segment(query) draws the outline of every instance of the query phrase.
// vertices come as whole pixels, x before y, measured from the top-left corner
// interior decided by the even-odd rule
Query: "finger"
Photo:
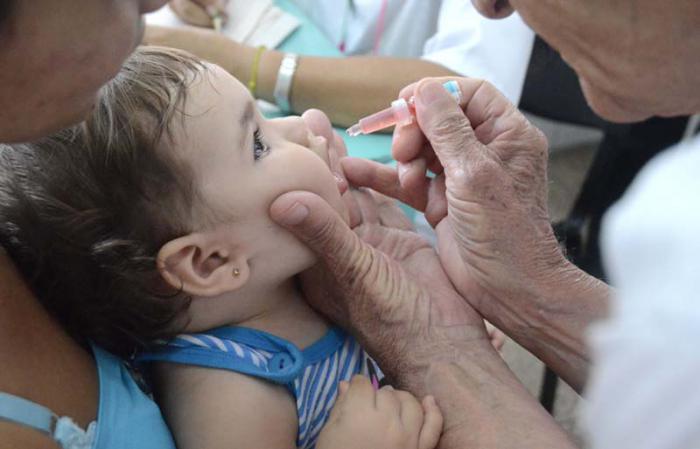
[[[393,197],[401,196],[402,194],[397,171],[393,168],[387,165],[366,159],[351,157],[341,159],[340,163],[349,183],[354,186],[361,187],[367,187],[374,190],[379,191]]]
[[[448,204],[446,195],[445,174],[440,174],[431,180],[428,193],[428,200],[425,215],[426,219],[431,226],[435,227],[441,220],[447,216],[448,210]]]
[[[369,379],[365,376],[359,375],[354,375],[348,385],[348,389],[344,396],[345,400],[349,406],[362,407],[376,407],[376,393]]]
[[[353,192],[359,206],[359,209],[362,215],[362,222],[366,224],[380,224],[378,205],[372,195],[366,189],[355,189]]]
[[[349,389],[349,382],[345,381],[339,381],[337,395],[331,410],[331,416],[334,417],[345,407],[345,398],[347,397],[347,393]]]
[[[400,401],[393,387],[389,386],[384,386],[376,392],[376,408],[388,416],[394,416],[398,419],[400,419],[400,414],[401,406]]]
[[[366,294],[367,284],[376,286],[376,275],[384,269],[387,262],[384,257],[368,244],[362,241],[348,226],[341,217],[324,199],[313,193],[296,191],[285,193],[276,199],[270,207],[270,218],[291,232],[311,249],[317,256],[344,295],[361,297]]]
[[[425,158],[419,157],[408,162],[401,162],[397,164],[397,168],[401,185],[405,191],[411,192],[416,190],[425,189],[426,185],[426,174],[427,166]]]
[[[476,137],[469,120],[451,95],[436,81],[429,80],[418,84],[416,95],[416,114],[418,123],[449,177],[463,174],[468,172],[470,159],[475,157],[474,153],[483,152],[482,146]]]
[[[388,228],[399,229],[409,231],[413,231],[414,227],[412,222],[394,200],[389,199],[386,201],[378,201],[379,217],[380,224]]]
[[[424,413],[424,420],[420,431],[418,449],[432,449],[436,447],[439,441],[443,427],[443,416],[433,396],[426,396],[422,402],[422,405]]]
[[[346,381],[340,381],[338,387],[338,399],[342,398],[348,390],[350,386],[348,382]]]
[[[426,138],[424,135],[425,130],[416,123],[415,123],[395,129],[392,141],[392,154],[395,160],[401,162],[405,162],[419,157],[426,145]],[[485,82],[473,78],[457,77],[435,77],[433,78],[426,78],[416,83],[411,84],[402,89],[399,95],[402,98],[407,99],[416,94],[423,84],[430,82],[442,84],[448,81],[456,81],[460,86],[462,92],[463,100],[459,106],[466,105],[478,89]],[[454,108],[454,99],[450,103]]]
[[[485,327],[489,337],[490,342],[495,349],[500,352],[505,342],[506,337],[504,333],[498,329],[489,322],[484,320]]]
[[[342,198],[345,205],[348,211],[349,217],[349,226],[352,230],[363,223],[362,212],[356,196],[354,193],[354,189],[350,189],[343,194]]]
[[[431,146],[427,144],[423,151],[422,156],[425,160],[427,169],[431,172],[435,174],[441,174],[444,170],[440,162]]]
[[[394,131],[392,138],[392,155],[394,159],[400,162],[406,162],[417,158],[420,154],[425,144],[426,139],[418,125],[415,122],[411,124],[403,126],[397,126]]]
[[[298,192],[287,192],[276,199],[270,206],[270,215],[273,220],[292,231],[296,236],[306,243],[314,250],[321,252],[328,249],[326,245],[339,246],[332,249],[336,251],[340,249],[358,251],[362,247],[350,237],[354,235],[338,213],[322,198],[311,192],[296,191]]]
[[[417,435],[424,421],[424,414],[422,405],[411,393],[404,391],[397,391],[396,395],[400,404],[400,419],[405,429],[415,429]]]
[[[408,100],[410,97],[414,95],[416,86],[417,86],[418,82],[414,82],[401,89],[399,93],[399,98],[403,98]]]
[[[400,182],[397,170],[389,166],[365,159],[357,158],[342,158],[341,165],[347,177],[349,183],[353,185],[366,187],[403,202],[418,210],[424,210],[428,195],[427,183],[422,192],[414,183],[413,190],[409,191],[403,188]]]
[[[347,150],[347,146],[342,138],[338,133],[334,131],[334,146],[336,149],[340,158],[346,157],[348,154]]]

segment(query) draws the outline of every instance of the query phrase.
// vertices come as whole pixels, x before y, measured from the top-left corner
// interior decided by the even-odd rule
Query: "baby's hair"
[[[154,339],[170,336],[186,323],[184,312],[191,301],[186,295],[166,286],[157,270],[156,257],[161,246],[168,241],[192,231],[196,200],[199,194],[195,187],[194,175],[170,148],[172,119],[185,116],[182,112],[188,86],[207,70],[201,62],[185,52],[154,47],[138,49],[126,62],[119,74],[101,90],[93,112],[85,122],[33,143],[0,146],[0,240],[38,297],[54,316],[58,318],[75,338],[92,341],[124,357]]]

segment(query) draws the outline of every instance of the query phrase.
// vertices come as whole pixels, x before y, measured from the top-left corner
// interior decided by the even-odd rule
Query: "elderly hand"
[[[398,198],[428,213],[429,220],[436,225],[441,260],[456,287],[481,313],[500,328],[508,317],[503,313],[525,313],[518,303],[523,297],[539,294],[540,282],[550,279],[554,270],[568,266],[553,234],[547,210],[547,143],[541,132],[529,123],[521,113],[490,85],[482,80],[458,78],[464,99],[463,110],[436,80],[426,80],[402,90],[401,96],[416,95],[417,125],[397,129],[393,146],[394,155],[400,164],[399,173],[359,160],[347,160],[344,165],[350,182],[369,187]],[[425,176],[426,166],[439,176],[433,179]]]
[[[425,80],[404,89],[401,94],[405,98],[415,93],[417,124],[397,129],[394,136],[393,152],[400,165],[398,171],[365,160],[349,159],[343,161],[343,167],[350,183],[369,187],[401,200],[426,213],[427,219],[436,226],[440,258],[454,285],[477,311],[551,366],[575,388],[580,389],[586,376],[588,355],[583,336],[587,326],[604,314],[609,288],[578,269],[565,259],[551,228],[547,208],[547,141],[504,96],[485,81],[464,78],[458,79],[463,95],[463,104],[458,106],[439,84],[446,80]],[[432,178],[426,177],[426,167],[438,176]]]
[[[320,264],[303,275],[302,282],[308,300],[330,318],[350,328],[395,384],[417,396],[434,395],[444,414],[444,429],[439,446],[444,449],[473,447],[572,448],[566,435],[517,380],[490,344],[481,318],[452,287],[433,249],[410,229],[411,225],[393,201],[368,191],[352,190],[350,205],[356,212],[354,233],[323,199],[309,192],[290,192],[282,195],[271,204],[270,215],[307,244],[319,256]],[[315,134],[324,135],[341,156],[344,150],[341,140],[331,132],[326,116],[317,111],[310,111],[303,116]],[[513,422],[527,422],[528,426],[513,426]],[[332,160],[332,169],[337,170],[337,161]]]
[[[229,0],[170,0],[169,4],[172,10],[185,22],[191,25],[206,27],[214,27],[214,18],[219,17],[224,24],[227,18],[226,6]]]
[[[426,392],[426,385],[417,385],[410,375],[418,365],[424,367],[430,357],[440,357],[455,351],[456,347],[489,343],[482,319],[457,293],[448,279],[432,246],[411,230],[411,223],[393,201],[367,191],[353,190],[346,194],[351,211],[352,230],[323,199],[309,192],[290,192],[279,197],[270,207],[271,216],[307,244],[320,257],[320,265],[302,275],[303,287],[309,302],[332,320],[352,330],[389,376],[399,385],[419,395]],[[340,155],[345,153],[341,138],[333,135],[327,120],[321,113],[311,111],[303,116],[315,134],[325,136]]]

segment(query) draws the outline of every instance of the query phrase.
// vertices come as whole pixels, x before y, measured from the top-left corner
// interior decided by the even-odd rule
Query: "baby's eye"
[[[270,149],[263,141],[260,129],[258,128],[254,133],[253,138],[254,136],[253,143],[253,152],[254,160],[256,161],[263,157],[269,153]]]

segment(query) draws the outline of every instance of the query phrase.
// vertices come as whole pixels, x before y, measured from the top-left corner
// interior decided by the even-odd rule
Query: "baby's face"
[[[311,252],[288,232],[273,222],[269,216],[269,206],[282,193],[295,190],[309,191],[318,194],[347,219],[347,214],[334,176],[329,167],[328,147],[325,139],[312,134],[303,120],[297,117],[269,120],[262,117],[247,89],[238,81],[218,66],[210,65],[205,76],[201,77],[189,88],[184,108],[185,116],[184,123],[178,116],[173,120],[175,153],[193,169],[198,187],[204,199],[214,212],[213,221],[218,222],[224,217],[223,224],[210,231],[245,253],[251,268],[250,282],[263,286],[288,278],[312,265],[315,261]]]

